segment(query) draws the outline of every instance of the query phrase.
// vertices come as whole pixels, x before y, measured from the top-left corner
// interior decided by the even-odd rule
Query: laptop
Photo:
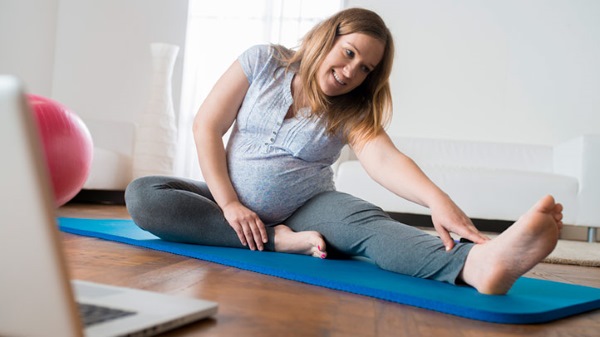
[[[150,336],[216,314],[218,307],[217,303],[205,300],[173,296],[128,288],[117,287],[78,280],[70,281],[55,217],[53,198],[33,115],[27,104],[22,83],[12,76],[0,76],[0,156],[1,160],[0,193],[0,336],[62,336]],[[82,311],[103,314],[109,313],[112,318],[102,318],[82,319]]]

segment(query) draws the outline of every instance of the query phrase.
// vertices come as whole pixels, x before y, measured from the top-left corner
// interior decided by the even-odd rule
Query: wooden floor
[[[66,234],[62,234],[70,270],[73,278],[201,298],[219,302],[219,313],[213,318],[173,331],[165,336],[328,336],[402,336],[413,337],[420,336],[451,337],[468,336],[476,337],[525,336],[566,336],[591,337],[600,335],[600,310],[545,324],[531,325],[507,325],[481,322],[388,302],[367,297],[336,291],[197,260],[112,242]],[[526,276],[591,286],[600,288],[600,268],[591,268],[560,265],[539,264]],[[101,218],[129,218],[125,208],[120,206],[70,204],[59,209],[58,214],[64,216]]]

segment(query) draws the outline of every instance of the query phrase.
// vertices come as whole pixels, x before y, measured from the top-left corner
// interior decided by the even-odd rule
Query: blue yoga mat
[[[61,230],[69,233],[109,240],[190,257],[283,278],[427,309],[463,317],[490,322],[520,324],[546,322],[600,308],[600,289],[589,287],[521,277],[506,296],[492,296],[479,294],[475,289],[465,286],[456,286],[441,282],[411,277],[390,272],[380,269],[368,261],[353,259],[347,260],[319,259],[307,256],[281,253],[175,243],[162,240],[136,226],[131,220],[59,218],[58,222]]]

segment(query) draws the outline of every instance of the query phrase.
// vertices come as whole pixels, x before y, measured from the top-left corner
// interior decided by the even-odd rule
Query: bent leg
[[[128,185],[125,194],[126,206],[134,222],[141,228],[165,240],[206,245],[246,248],[241,243],[234,230],[230,227],[221,210],[214,200],[206,184],[202,182],[179,178],[158,176],[149,176],[136,179]],[[264,247],[268,250],[273,250],[273,229],[267,227],[269,241]]]
[[[458,244],[447,253],[441,240],[418,229],[398,222],[389,217],[382,209],[363,200],[341,192],[325,192],[314,197],[286,220],[285,224],[295,231],[316,231],[322,234],[329,247],[348,255],[367,257],[382,269],[417,277],[456,283],[472,244]]]

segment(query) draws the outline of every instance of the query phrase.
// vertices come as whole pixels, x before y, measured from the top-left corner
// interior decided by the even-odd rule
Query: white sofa
[[[460,207],[472,218],[481,219],[514,221],[544,194],[551,194],[565,206],[564,223],[589,227],[588,240],[594,239],[596,227],[600,227],[600,141],[600,135],[587,135],[553,146],[397,137],[392,138],[397,147],[416,161],[426,174],[455,200]],[[94,139],[94,156],[90,174],[83,188],[84,192],[123,191],[132,179],[132,158],[135,127],[133,123],[99,120],[84,120]],[[336,178],[336,186],[339,191],[348,192],[380,206],[388,212],[429,215],[428,209],[397,197],[379,185],[370,178],[350,150],[346,147],[334,167]]]
[[[588,241],[594,241],[596,228],[600,225],[600,135],[587,135],[553,146],[417,138],[393,137],[394,144],[404,153],[411,157],[433,181],[445,191],[471,218],[497,220],[514,221],[542,196],[551,194],[564,205],[564,224],[588,226]],[[334,167],[336,175],[336,186],[339,191],[348,192],[378,205],[388,212],[415,214],[430,214],[428,209],[397,197],[372,180],[347,147]]]
[[[103,120],[86,119],[85,122],[92,136],[94,144],[94,154],[91,169],[88,178],[83,187],[84,190],[118,191],[124,191],[129,182],[132,180],[132,158],[135,127],[133,123]]]

